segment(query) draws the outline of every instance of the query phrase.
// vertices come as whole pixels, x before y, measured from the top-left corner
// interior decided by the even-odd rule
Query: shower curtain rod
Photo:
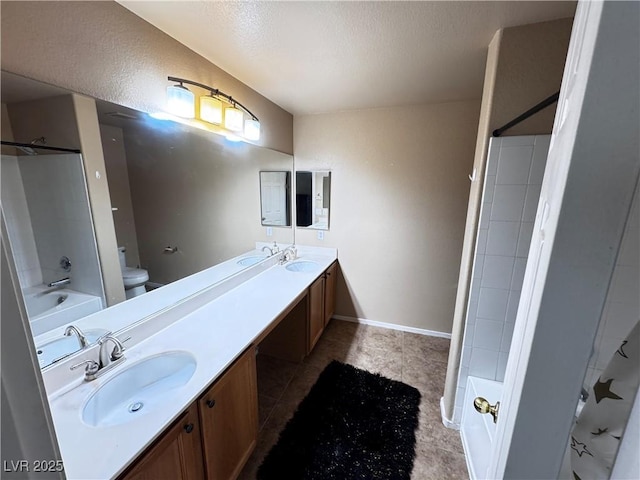
[[[77,149],[72,149],[60,147],[56,147],[40,145],[28,143],[24,143],[7,141],[0,141],[1,145],[11,146],[16,147],[22,147],[26,148],[39,149],[57,151],[73,153],[81,154],[81,150]]]
[[[494,137],[498,137],[507,130],[514,126],[538,112],[543,109],[554,103],[558,100],[560,91],[558,91],[522,114],[506,124],[499,128],[493,131],[492,136]]]

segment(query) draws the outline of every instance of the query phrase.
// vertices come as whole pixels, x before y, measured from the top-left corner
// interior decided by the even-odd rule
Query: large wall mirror
[[[296,226],[321,230],[328,230],[330,214],[331,175],[331,171],[296,171]]]
[[[96,99],[100,132],[119,259],[127,298],[158,288],[254,249],[256,241],[265,240],[265,230],[258,218],[261,213],[261,172],[283,172],[289,183],[293,165],[293,156],[240,142],[234,142],[218,135],[169,121],[153,119],[148,114]],[[40,335],[106,307],[96,240],[84,175],[82,154],[74,151],[47,150],[44,146],[66,147],[77,144],[78,129],[76,123],[71,92],[2,71],[2,139],[34,145],[20,148],[2,146],[2,208],[9,239],[34,336]],[[293,228],[284,228],[277,238],[280,243],[293,243]],[[109,329],[108,325],[96,325],[88,340]],[[42,356],[41,366],[51,363],[57,352]],[[290,213],[285,212],[282,220],[290,225]],[[86,296],[93,299],[90,306],[85,304]],[[77,339],[65,337],[65,341],[77,343]],[[77,302],[85,306],[72,308]]]

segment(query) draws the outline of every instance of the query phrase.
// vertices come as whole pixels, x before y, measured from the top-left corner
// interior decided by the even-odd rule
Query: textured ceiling
[[[516,1],[476,2],[236,2],[119,1],[122,5],[295,115],[421,103],[431,103],[480,98],[481,94],[487,47],[495,32],[501,28],[572,16],[575,10],[575,2]]]

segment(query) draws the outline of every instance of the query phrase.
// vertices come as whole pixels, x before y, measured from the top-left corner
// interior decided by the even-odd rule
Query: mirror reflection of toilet
[[[147,270],[137,268],[127,267],[125,257],[126,247],[118,247],[118,251],[119,259],[125,291],[126,299],[129,299],[146,293],[145,284],[149,279],[149,276]]]

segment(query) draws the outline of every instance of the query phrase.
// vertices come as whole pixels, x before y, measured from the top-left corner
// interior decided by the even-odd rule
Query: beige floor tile
[[[265,395],[276,399],[280,397],[289,382],[293,377],[299,366],[299,364],[259,354],[256,358],[256,363],[258,383],[258,394]]]
[[[419,417],[419,426],[416,432],[416,457],[412,474],[412,480],[449,479],[467,479],[468,475],[459,432],[445,428],[441,421],[439,402],[443,392],[450,340],[424,336],[332,319],[311,354],[300,364],[289,365],[269,359],[258,363],[258,375],[261,409],[271,411],[259,435],[257,447],[239,478],[243,480],[254,480],[258,468],[264,457],[276,442],[280,432],[294,413],[328,363],[337,360],[395,380],[400,380],[417,388],[422,394]],[[265,395],[265,391],[277,395],[278,401],[273,405],[269,405],[273,398]]]
[[[258,399],[259,425],[259,429],[262,429],[271,412],[279,399],[259,394]]]
[[[450,452],[439,448],[435,448],[428,444],[423,443],[417,445],[416,452],[416,457],[414,461],[414,467],[411,478],[414,480],[460,480],[469,479],[464,454]]]
[[[413,357],[427,360],[433,362],[448,363],[448,358],[450,340],[445,338],[434,337],[405,332],[403,332],[403,346],[405,355],[409,357]]]

